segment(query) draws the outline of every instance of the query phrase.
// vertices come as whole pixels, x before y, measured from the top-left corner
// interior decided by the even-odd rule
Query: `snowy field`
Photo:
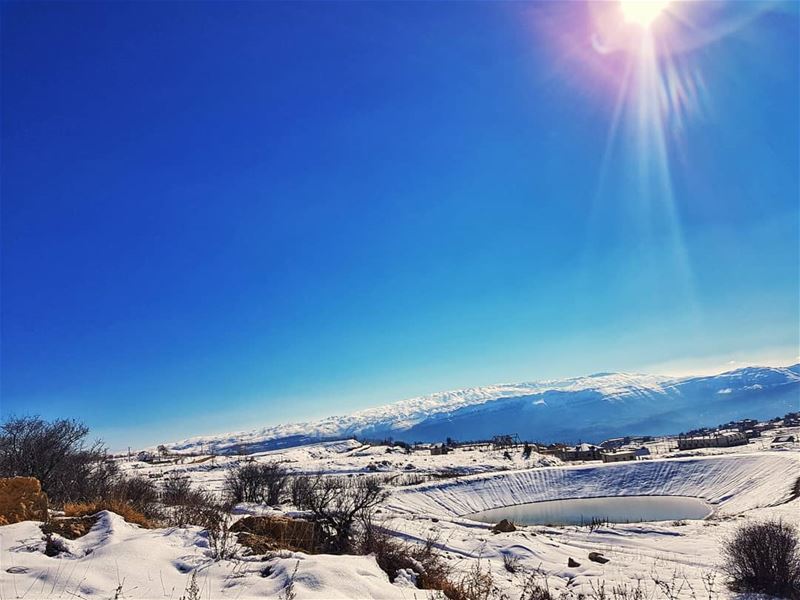
[[[392,492],[378,513],[379,524],[404,540],[433,543],[456,572],[466,573],[478,566],[493,576],[498,598],[519,599],[524,572],[538,570],[552,593],[601,598],[601,588],[643,588],[646,598],[730,598],[718,569],[721,543],[740,523],[769,518],[799,523],[800,505],[795,486],[800,475],[800,448],[771,449],[762,440],[742,447],[675,458],[662,458],[612,465],[598,463],[568,464],[535,453],[525,461],[519,448],[512,450],[510,461],[501,450],[461,449],[444,456],[362,444],[351,440],[310,445],[254,455],[257,462],[279,461],[294,472],[381,476]],[[416,589],[408,577],[391,583],[371,556],[340,556],[285,553],[279,557],[246,556],[214,562],[209,556],[208,538],[198,527],[143,530],[110,513],[104,513],[89,535],[65,543],[70,553],[51,558],[42,553],[44,544],[37,522],[26,522],[0,527],[0,598],[182,598],[195,570],[200,598],[387,598],[441,597],[437,593]],[[622,495],[673,495],[697,497],[711,504],[714,513],[705,520],[607,525],[596,528],[569,526],[519,526],[515,532],[493,533],[490,526],[464,517],[476,511],[541,500]],[[198,488],[220,491],[226,471],[238,457],[187,457],[174,464],[155,465],[124,460],[125,470],[157,479],[177,474],[187,475]],[[238,506],[238,514],[293,513],[295,507]],[[589,560],[588,552],[598,552],[610,560],[603,565]],[[293,572],[294,587],[286,590]]]

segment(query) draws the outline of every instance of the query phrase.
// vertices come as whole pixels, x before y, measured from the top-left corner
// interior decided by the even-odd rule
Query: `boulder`
[[[610,559],[605,558],[601,553],[595,552],[590,552],[588,556],[589,560],[598,563],[603,564],[608,563]]]
[[[320,528],[316,523],[301,519],[294,519],[282,516],[249,516],[241,519],[231,526],[230,531],[238,534],[239,542],[250,547],[258,555],[263,547],[272,550],[280,549],[301,550],[310,553],[315,553],[324,537]]]
[[[569,559],[568,557],[568,567],[573,568],[580,567],[580,563],[579,563],[570,557]]]
[[[46,521],[48,518],[47,497],[41,490],[40,482],[34,477],[13,477],[11,478],[0,478],[0,524],[9,524],[29,520]]]
[[[506,519],[503,519],[493,527],[493,531],[497,533],[501,532],[505,533],[506,532],[513,532],[517,530],[514,524]]]

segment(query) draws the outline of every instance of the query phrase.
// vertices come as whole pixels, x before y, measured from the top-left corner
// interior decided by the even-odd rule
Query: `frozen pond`
[[[711,514],[712,510],[709,504],[697,498],[678,496],[616,496],[606,497],[570,499],[536,502],[487,510],[465,516],[468,518],[487,523],[496,523],[505,518],[517,524],[530,525],[534,524],[573,525],[587,524],[595,520],[622,523],[646,521],[666,521],[688,519],[702,519]]]

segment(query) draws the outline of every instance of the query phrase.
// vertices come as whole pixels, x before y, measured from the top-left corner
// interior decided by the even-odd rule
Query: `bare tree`
[[[117,478],[118,472],[115,465],[107,460],[105,445],[100,441],[86,443],[89,428],[81,422],[71,419],[59,419],[48,422],[36,416],[10,417],[0,427],[0,476],[28,476],[37,478],[50,499],[58,503],[87,499],[107,491]]]
[[[288,472],[277,463],[271,463],[259,464],[252,463],[232,469],[227,475],[224,486],[226,493],[232,502],[252,502],[272,504],[278,504],[282,493],[288,481]]]
[[[355,521],[369,519],[373,511],[386,497],[387,493],[377,478],[371,477],[328,477],[321,475],[316,476],[299,479],[295,482],[297,496],[303,499],[300,508],[311,510],[315,519],[329,535],[328,545],[332,552],[344,552],[350,549]]]

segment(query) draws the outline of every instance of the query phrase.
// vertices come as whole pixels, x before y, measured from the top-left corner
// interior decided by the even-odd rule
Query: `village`
[[[681,456],[683,451],[702,449],[723,449],[755,443],[761,448],[800,445],[800,410],[764,421],[747,418],[722,424],[715,427],[704,427],[675,435],[657,436],[628,436],[604,440],[597,443],[580,442],[573,444],[560,442],[544,444],[533,441],[523,441],[517,433],[499,434],[488,440],[459,441],[450,437],[440,443],[406,442],[391,439],[351,438],[363,444],[397,449],[409,454],[417,452],[428,453],[432,456],[444,456],[456,450],[469,451],[502,450],[511,458],[511,450],[522,449],[522,456],[527,459],[533,452],[545,456],[553,456],[565,462],[584,461],[600,461],[608,463],[643,460],[656,455],[660,457]],[[135,454],[136,460],[155,465],[182,463],[190,457],[204,457],[203,462],[212,460],[214,453],[175,453],[162,444],[154,451],[146,449]],[[120,454],[115,457],[133,459],[131,450],[126,455]],[[248,455],[243,451],[224,453],[228,455]],[[340,441],[333,439],[324,441]]]

